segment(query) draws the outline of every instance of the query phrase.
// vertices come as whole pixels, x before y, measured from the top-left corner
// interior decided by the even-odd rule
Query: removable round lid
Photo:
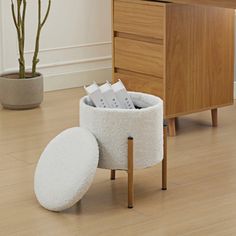
[[[40,158],[36,168],[34,180],[34,190],[39,203],[46,209],[54,211],[61,211],[71,207],[82,198],[89,188],[95,175],[98,163],[99,155],[98,143],[92,133],[83,128],[75,127],[76,128],[71,128],[64,131],[54,138],[46,147]]]

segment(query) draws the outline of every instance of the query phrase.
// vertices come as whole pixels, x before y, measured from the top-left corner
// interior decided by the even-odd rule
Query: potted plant
[[[9,109],[29,109],[34,108],[39,106],[43,100],[43,76],[37,70],[37,66],[39,62],[38,56],[39,52],[39,44],[41,31],[47,20],[50,10],[51,4],[51,0],[48,0],[48,5],[45,16],[42,18],[42,6],[41,0],[38,0],[38,18],[37,31],[35,43],[35,48],[33,57],[32,62],[32,66],[31,71],[26,71],[25,58],[24,52],[25,46],[25,21],[27,4],[27,0],[16,0],[16,4],[13,0],[11,0],[11,7],[13,20],[17,33],[18,43],[19,57],[18,61],[19,65],[19,70],[11,73],[4,74],[0,76],[0,101],[3,107]]]

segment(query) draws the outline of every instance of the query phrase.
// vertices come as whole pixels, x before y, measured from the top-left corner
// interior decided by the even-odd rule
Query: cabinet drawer
[[[116,81],[120,79],[124,84],[126,86],[127,90],[131,91],[142,92],[155,95],[160,97],[163,98],[164,96],[163,82],[163,78],[158,78],[151,76],[144,75],[132,72],[120,70],[117,70],[114,74],[114,80]]]
[[[114,31],[122,32],[132,34],[139,35],[152,38],[163,39],[164,37],[165,8],[164,5],[156,2],[148,1],[138,1],[128,2],[120,0],[114,0]]]
[[[163,45],[145,42],[122,38],[115,38],[114,43],[115,43],[114,48],[114,56],[115,68],[118,68],[136,72],[152,75],[156,77],[163,77],[164,69],[164,52]]]

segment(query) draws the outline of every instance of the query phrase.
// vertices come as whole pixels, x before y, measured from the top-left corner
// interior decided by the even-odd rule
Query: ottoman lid
[[[54,211],[62,211],[72,206],[82,198],[89,188],[95,175],[98,163],[99,155],[98,143],[92,133],[83,128],[75,127],[77,128],[71,128],[64,131],[53,139],[46,147],[40,158],[36,168],[34,180],[34,190],[39,203],[46,209]]]

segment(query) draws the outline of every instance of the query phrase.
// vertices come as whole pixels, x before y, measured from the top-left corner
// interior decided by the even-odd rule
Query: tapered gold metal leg
[[[164,126],[163,135],[164,133],[163,138],[164,139],[163,142],[164,146],[163,147],[163,153],[162,170],[162,190],[167,190],[167,127],[166,125]]]
[[[134,165],[133,162],[133,139],[134,138],[130,137],[128,139],[128,208],[133,208],[134,204],[134,191],[133,174]]]

